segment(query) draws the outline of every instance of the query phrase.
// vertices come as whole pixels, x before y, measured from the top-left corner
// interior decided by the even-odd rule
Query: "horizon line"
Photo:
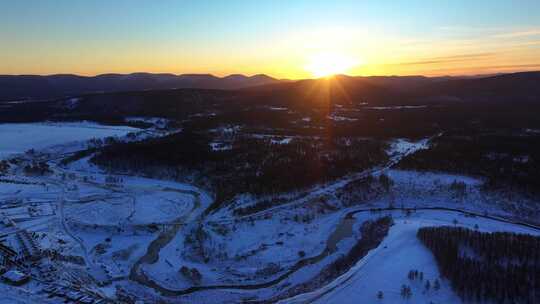
[[[111,72],[107,73],[91,74],[62,73],[44,74],[32,74],[28,73],[14,74],[0,74],[0,77],[14,77],[33,76],[42,77],[65,76],[70,76],[90,78],[111,75],[126,76],[139,74],[158,75],[167,75],[179,77],[182,76],[207,76],[222,79],[233,76],[240,76],[248,78],[259,76],[265,76],[276,80],[283,81],[312,80],[320,79],[325,77],[292,78],[280,78],[264,73],[249,74],[237,73],[225,74],[221,76],[210,73],[183,73],[177,74],[170,72],[148,72],[139,71],[135,72],[125,72],[119,73]],[[366,78],[371,77],[416,77],[437,78],[454,77],[452,78],[469,77],[487,77],[506,74],[511,74],[533,72],[540,72],[540,70],[520,70],[516,71],[487,73],[455,74],[426,75],[422,74],[406,74],[402,75],[396,74],[382,74],[360,75],[354,75],[343,73],[331,75],[334,77],[336,76],[355,77],[362,77]]]

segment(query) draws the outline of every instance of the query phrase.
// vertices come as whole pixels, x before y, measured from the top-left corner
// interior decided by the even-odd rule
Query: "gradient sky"
[[[251,74],[264,73],[281,78],[303,78],[313,76],[306,68],[312,57],[322,53],[338,54],[355,60],[356,66],[346,72],[352,75],[409,75],[414,74],[437,75],[475,74],[529,70],[540,70],[540,0],[424,0],[325,1],[307,0],[242,1],[136,0],[0,0],[0,74],[41,74],[72,73],[86,75],[105,73],[153,72],[182,73],[212,73],[218,75],[236,73]]]

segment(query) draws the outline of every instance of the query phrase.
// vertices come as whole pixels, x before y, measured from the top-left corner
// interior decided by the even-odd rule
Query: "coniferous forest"
[[[417,236],[433,253],[442,276],[449,280],[453,289],[464,301],[471,302],[518,303],[540,303],[540,237],[504,232],[486,233],[463,228],[451,227],[429,227],[419,229]]]

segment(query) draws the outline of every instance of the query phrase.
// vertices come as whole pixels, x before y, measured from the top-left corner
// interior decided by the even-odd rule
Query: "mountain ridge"
[[[157,74],[141,72],[126,74],[101,74],[94,76],[85,76],[70,74],[38,75],[0,75],[0,100],[28,100],[61,98],[83,94],[125,91],[136,91],[183,88],[212,89],[238,89],[247,87],[279,82],[279,80],[263,74],[248,76],[237,74],[220,77],[209,74],[179,74],[161,73]]]
[[[127,74],[102,74],[94,76],[83,76],[71,74],[39,75],[0,75],[0,101],[27,100],[40,100],[64,98],[87,94],[116,92],[179,89],[245,90],[260,94],[266,92],[279,98],[279,91],[289,91],[294,95],[315,86],[320,88],[327,81],[323,79],[310,79],[290,80],[276,79],[264,74],[257,74],[249,76],[241,74],[233,74],[221,77],[210,74],[178,74],[164,73],[156,74],[140,72]],[[331,83],[336,83],[352,97],[369,97],[374,91],[378,96],[387,95],[386,99],[411,98],[419,100],[424,99],[432,100],[439,95],[444,99],[448,96],[453,96],[459,99],[468,99],[473,96],[477,99],[500,99],[504,97],[517,97],[531,99],[540,88],[540,72],[532,71],[503,74],[469,77],[446,76],[432,77],[418,75],[404,76],[359,76],[337,75],[329,79]]]

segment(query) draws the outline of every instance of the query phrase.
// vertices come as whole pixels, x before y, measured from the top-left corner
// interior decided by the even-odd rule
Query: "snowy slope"
[[[423,246],[416,236],[416,232],[420,227],[431,226],[454,225],[452,221],[457,220],[457,225],[473,229],[477,223],[480,231],[488,232],[499,231],[506,231],[539,235],[539,231],[511,224],[504,223],[488,219],[468,217],[455,212],[439,211],[419,211],[408,217],[401,212],[392,212],[396,224],[391,227],[389,234],[377,248],[373,250],[346,273],[328,285],[313,292],[304,294],[283,301],[280,303],[337,303],[341,304],[354,303],[427,303],[431,301],[435,303],[461,303],[460,299],[452,291],[447,281],[441,279],[433,256],[429,250]],[[424,280],[430,280],[432,285],[437,277],[441,283],[441,290],[424,292],[424,282],[416,281],[410,281],[407,277],[408,272],[414,269],[424,272]],[[400,291],[402,284],[411,285],[413,296],[408,301],[401,298]],[[366,214],[358,214],[357,218],[367,218],[374,215]],[[382,300],[377,298],[377,291],[382,291],[384,296]]]
[[[94,138],[103,138],[111,136],[123,136],[130,132],[134,132],[140,130],[135,128],[124,126],[108,126],[85,122],[80,122],[76,123],[32,123],[0,124],[0,158],[13,154],[22,153],[30,149],[40,149],[70,142],[79,142],[88,140]]]

